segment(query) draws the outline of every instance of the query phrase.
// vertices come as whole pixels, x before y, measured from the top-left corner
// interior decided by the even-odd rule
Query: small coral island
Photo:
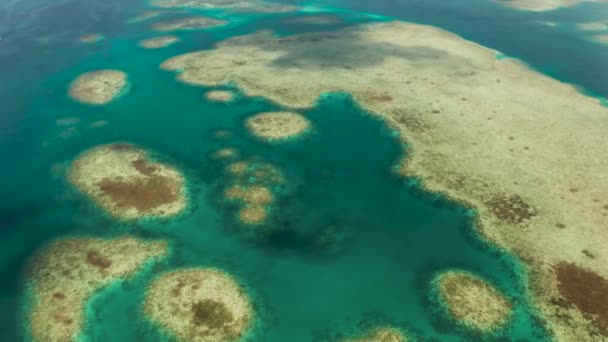
[[[67,238],[55,241],[42,248],[34,257],[28,272],[28,288],[33,302],[27,312],[30,333],[35,341],[75,341],[85,325],[85,305],[94,294],[114,282],[132,277],[148,263],[165,257],[168,253],[168,245],[161,241],[146,241],[130,236],[108,239],[81,237]]]
[[[143,307],[144,315],[154,323],[170,334],[182,341],[219,342],[236,341],[245,335],[252,324],[254,313],[252,305],[245,291],[232,276],[220,270],[209,268],[190,268],[165,273],[152,282],[147,291]]]
[[[151,38],[140,41],[139,45],[144,48],[149,49],[156,49],[166,47],[180,41],[179,37],[171,35],[164,36]]]
[[[174,168],[166,164],[150,160],[148,152],[130,144],[117,143],[108,145],[102,145],[86,151],[82,154],[72,163],[68,178],[73,185],[92,199],[101,207],[113,216],[123,219],[137,219],[149,217],[169,217],[178,214],[184,210],[187,205],[187,200],[184,177]]]
[[[85,73],[76,78],[71,84],[69,90],[69,95],[76,100],[87,104],[98,105],[103,105],[109,103],[121,94],[125,89],[128,84],[127,75],[123,71],[107,69],[105,70],[96,70]]]
[[[251,134],[263,140],[270,142],[278,142],[288,140],[302,135],[310,129],[311,125],[310,121],[300,114],[292,112],[268,112],[255,115],[246,121],[246,126]]]
[[[508,298],[486,280],[465,271],[448,271],[440,274],[433,280],[433,288],[432,292],[433,298],[457,323],[470,330],[483,333],[490,333],[504,326],[512,316],[513,305]]]

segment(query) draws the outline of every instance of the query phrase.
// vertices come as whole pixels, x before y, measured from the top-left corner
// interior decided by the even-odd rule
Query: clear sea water
[[[258,98],[240,97],[230,105],[206,103],[201,97],[206,89],[176,83],[174,74],[157,69],[165,58],[189,51],[210,48],[215,41],[269,27],[285,35],[321,29],[331,30],[369,20],[385,20],[361,14],[369,12],[442,27],[530,63],[533,67],[599,96],[608,94],[607,47],[586,40],[571,28],[574,22],[607,14],[604,8],[593,4],[541,14],[519,13],[482,0],[454,1],[330,1],[317,6],[343,17],[346,23],[325,27],[285,24],[284,19],[298,15],[232,16],[234,24],[214,30],[182,33],[182,43],[155,51],[142,50],[135,42],[156,35],[148,29],[149,22],[126,25],[125,20],[148,8],[142,2],[64,2],[51,5],[25,0],[0,7],[0,104],[0,205],[0,341],[27,340],[21,313],[24,304],[22,270],[31,252],[51,239],[79,235],[110,237],[125,233],[170,240],[175,250],[171,258],[125,283],[105,289],[89,303],[83,338],[92,341],[159,341],[165,338],[140,316],[139,307],[147,284],[157,273],[184,266],[217,266],[236,276],[246,286],[256,306],[259,324],[249,337],[254,341],[325,341],[348,335],[375,324],[390,324],[407,329],[424,339],[444,341],[479,340],[483,337],[466,334],[432,308],[428,300],[430,278],[438,271],[455,268],[471,271],[489,279],[516,301],[516,316],[501,335],[486,339],[512,341],[544,341],[549,338],[538,325],[523,293],[525,278],[518,260],[481,240],[474,234],[471,211],[420,190],[415,181],[398,178],[391,171],[406,147],[378,120],[360,110],[347,94],[323,94],[313,110],[302,112],[314,123],[315,131],[299,140],[271,146],[251,138],[243,128],[243,119],[258,112],[282,108]],[[119,223],[105,215],[68,185],[64,177],[65,169],[77,154],[94,145],[125,140],[150,149],[181,169],[187,177],[192,196],[189,212],[171,221]],[[289,185],[277,192],[277,204],[262,232],[244,228],[235,219],[235,209],[221,198],[221,191],[229,182],[222,163],[207,158],[212,151],[226,146],[238,148],[242,155],[266,160],[284,171]],[[129,94],[106,107],[92,107],[72,102],[65,93],[69,82],[80,73],[97,68],[117,68],[128,72],[132,87]],[[78,36],[97,31],[107,36],[100,44],[85,45],[75,42]],[[216,140],[211,133],[217,129],[231,129],[235,134],[231,140]],[[73,130],[58,126],[56,120],[68,117],[80,118]],[[546,19],[562,24],[559,30],[538,23]],[[108,125],[91,129],[90,124],[105,119]]]

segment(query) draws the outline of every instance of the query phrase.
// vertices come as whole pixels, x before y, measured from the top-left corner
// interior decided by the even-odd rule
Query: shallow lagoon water
[[[27,114],[18,118],[15,133],[7,138],[12,148],[1,151],[10,168],[3,168],[1,186],[14,196],[0,199],[1,217],[0,277],[12,280],[0,284],[0,341],[23,340],[22,305],[22,271],[30,252],[50,239],[70,235],[112,236],[126,232],[145,237],[169,239],[173,246],[173,256],[123,285],[117,284],[100,293],[90,304],[86,314],[94,323],[86,327],[83,336],[93,341],[161,340],[165,339],[138,314],[145,287],[155,274],[178,267],[197,265],[219,267],[235,275],[249,290],[259,312],[258,325],[250,337],[255,341],[297,341],[328,340],[358,332],[359,327],[381,323],[395,324],[426,338],[451,342],[471,339],[432,311],[427,300],[429,280],[435,272],[456,267],[483,275],[516,300],[517,313],[505,336],[509,339],[546,340],[535,324],[522,291],[524,281],[517,260],[486,244],[474,235],[470,211],[419,190],[415,181],[399,179],[390,171],[405,149],[382,122],[359,110],[346,94],[324,94],[314,109],[303,112],[316,126],[311,134],[286,144],[269,145],[250,137],[243,127],[244,119],[258,112],[280,108],[261,99],[241,97],[230,105],[206,103],[201,97],[205,90],[177,83],[174,74],[158,70],[158,64],[167,57],[195,49],[208,48],[216,40],[262,28],[277,27],[283,35],[318,28],[307,25],[284,25],[279,15],[215,31],[183,33],[183,42],[159,51],[143,51],[136,46],[137,39],[151,36],[145,25],[129,27],[128,38],[114,38],[109,46],[72,46],[64,58],[80,61],[69,68],[57,68],[41,84],[39,75],[24,75],[36,86],[27,91],[31,101],[20,109]],[[62,176],[68,163],[85,148],[117,141],[130,141],[154,151],[184,171],[191,191],[192,205],[187,213],[171,221],[116,223],[70,187]],[[251,229],[235,221],[236,209],[219,196],[229,181],[222,162],[209,160],[208,155],[217,148],[236,147],[243,156],[256,157],[272,163],[285,172],[288,186],[276,190],[277,201],[267,224]],[[75,76],[89,69],[106,67],[127,70],[132,86],[130,93],[106,107],[87,107],[67,99],[64,91]],[[67,117],[79,117],[74,135],[64,139],[54,120]],[[211,135],[215,129],[230,129],[235,133],[233,140],[218,140]],[[98,128],[87,127],[97,120],[108,120],[108,125]]]

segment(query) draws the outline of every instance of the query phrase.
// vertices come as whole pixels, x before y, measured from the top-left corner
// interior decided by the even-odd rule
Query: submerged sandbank
[[[312,108],[321,94],[334,91],[347,92],[353,95],[363,109],[384,119],[408,145],[408,155],[399,169],[400,173],[421,179],[424,187],[430,191],[442,193],[477,210],[477,230],[487,238],[509,251],[517,253],[533,270],[566,262],[575,263],[608,279],[608,270],[599,266],[594,260],[608,260],[606,228],[608,221],[608,172],[608,159],[597,157],[608,154],[608,110],[595,99],[582,94],[574,87],[534,71],[519,61],[509,58],[496,59],[497,52],[435,27],[398,22],[366,24],[337,31],[278,37],[269,32],[261,32],[222,41],[213,49],[176,56],[162,63],[163,69],[179,71],[178,80],[194,85],[221,86],[234,83],[248,96],[262,96],[287,108]],[[556,303],[541,295],[540,290],[550,285],[545,277],[532,275],[530,287],[556,338],[574,340],[589,339],[595,332],[592,321],[572,327],[561,316],[550,314]],[[587,258],[584,249],[595,255],[596,259]]]
[[[30,332],[35,341],[75,341],[85,325],[85,306],[94,294],[116,281],[131,277],[143,268],[147,262],[166,257],[168,253],[168,245],[161,241],[147,241],[128,236],[109,239],[91,238],[87,237],[65,238],[52,242],[37,252],[28,271],[28,289],[32,298],[32,302],[27,314]]]
[[[185,180],[181,173],[170,165],[151,160],[148,152],[133,145],[122,143],[98,146],[84,152],[72,163],[68,178],[73,185],[93,200],[111,215],[123,219],[138,219],[150,217],[168,217],[176,215],[183,211],[187,205],[187,199],[185,187]]]
[[[398,329],[388,326],[384,327],[380,327],[374,328],[364,333],[360,336],[352,337],[340,340],[343,342],[409,342],[412,340],[407,337],[405,333]]]

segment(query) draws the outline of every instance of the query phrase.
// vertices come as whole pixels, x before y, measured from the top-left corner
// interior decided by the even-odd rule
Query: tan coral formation
[[[123,71],[108,69],[96,70],[87,72],[77,77],[71,84],[69,90],[69,95],[76,100],[87,104],[98,105],[103,105],[108,103],[115,99],[125,88],[128,84],[127,75]]]
[[[189,8],[210,10],[211,9],[228,10],[238,12],[265,13],[274,13],[289,12],[297,10],[299,8],[295,6],[260,0],[150,0],[151,5],[162,8]]]
[[[212,28],[223,25],[227,23],[226,21],[204,16],[194,16],[185,18],[175,19],[158,22],[152,25],[152,29],[156,31],[164,32],[175,31],[184,31],[205,29]]]
[[[608,258],[606,227],[608,222],[608,159],[599,157],[608,155],[608,110],[595,99],[580,93],[576,88],[534,71],[519,61],[510,58],[496,59],[497,52],[435,27],[396,22],[367,24],[338,31],[278,37],[266,32],[232,38],[219,44],[212,50],[195,52],[171,58],[163,63],[165,70],[182,70],[178,77],[182,82],[215,87],[234,82],[247,96],[262,96],[285,107],[311,108],[321,93],[336,91],[351,93],[363,109],[384,119],[408,144],[408,155],[401,168],[402,174],[421,178],[424,188],[434,192],[440,192],[477,210],[477,230],[488,239],[523,258],[532,270],[549,268],[562,262],[574,263],[607,279],[608,273],[605,262]],[[546,278],[533,271],[531,279],[538,306],[549,320],[549,325],[558,340],[593,340],[594,329],[591,321],[572,327],[552,311],[557,307],[537,290],[548,286]],[[595,259],[587,257],[583,250],[591,252]]]
[[[106,239],[83,237],[66,238],[52,242],[37,252],[28,271],[28,289],[32,296],[32,304],[27,313],[30,331],[34,340],[41,342],[48,341],[75,341],[85,324],[85,305],[96,293],[114,282],[130,278],[148,263],[165,257],[168,253],[168,245],[161,241],[147,241],[129,236],[117,237],[119,238]]]
[[[144,304],[144,314],[153,322],[182,341],[203,342],[221,342],[236,341],[245,335],[252,324],[254,313],[250,300],[244,289],[234,280],[232,276],[220,270],[209,268],[189,268],[165,273],[152,282],[147,291]]]
[[[545,11],[554,10],[563,7],[569,7],[574,6],[586,1],[606,1],[604,0],[494,0],[499,4],[520,10],[533,11],[537,12],[541,11]]]
[[[82,153],[72,164],[68,177],[73,185],[92,199],[101,207],[113,216],[123,219],[137,219],[149,217],[168,217],[176,215],[184,210],[187,205],[187,199],[184,178],[178,170],[166,164],[150,160],[149,154],[144,150],[130,144],[117,143],[113,144],[97,146]]]
[[[492,285],[485,280],[477,276],[467,272],[459,271],[449,271],[439,274],[432,282],[434,287],[433,291],[437,296],[441,304],[455,321],[472,330],[483,332],[491,332],[505,325],[512,315],[513,310],[513,306],[508,298]]]
[[[256,114],[246,120],[246,126],[251,134],[263,140],[270,142],[280,142],[300,136],[309,130],[312,127],[310,121],[300,114],[293,112],[268,112]]]
[[[206,93],[205,93],[204,97],[206,100],[211,102],[226,103],[233,101],[236,95],[233,91],[225,90],[213,90]]]
[[[372,329],[361,336],[349,338],[342,340],[342,342],[408,342],[412,341],[401,330],[391,327],[387,326],[385,327],[379,327]]]
[[[156,49],[163,48],[176,43],[180,41],[179,37],[171,35],[156,37],[145,39],[139,42],[140,46],[147,49]]]

